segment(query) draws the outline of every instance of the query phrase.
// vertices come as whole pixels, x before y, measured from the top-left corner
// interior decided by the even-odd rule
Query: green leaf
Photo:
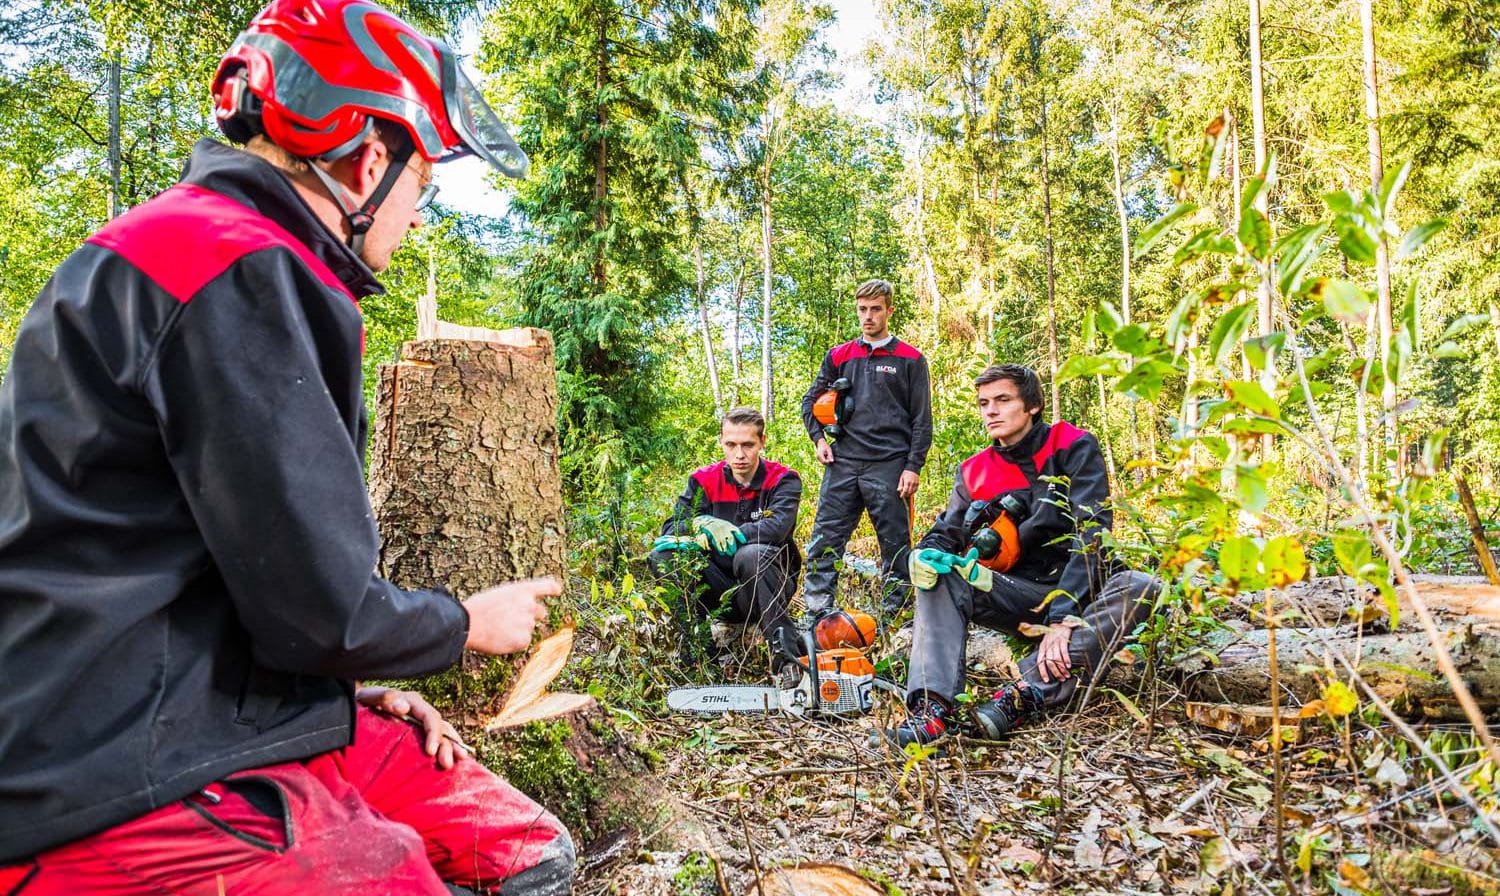
[[[1409,160],[1395,171],[1386,171],[1380,188],[1379,203],[1379,208],[1382,221],[1390,221],[1394,215],[1394,204],[1411,171],[1412,164]]]
[[[1236,490],[1241,506],[1252,513],[1260,513],[1265,509],[1269,499],[1265,477],[1256,466],[1238,465],[1236,473]]]
[[[1255,303],[1247,302],[1232,308],[1218,319],[1212,330],[1209,341],[1210,353],[1216,366],[1223,366],[1246,332],[1253,318],[1252,314],[1256,309]]]
[[[1343,254],[1352,261],[1363,264],[1372,264],[1376,261],[1377,243],[1368,231],[1363,221],[1352,213],[1340,213],[1334,218],[1333,227],[1339,239],[1339,247]]]
[[[1242,214],[1238,232],[1239,241],[1249,255],[1259,261],[1264,261],[1268,257],[1271,238],[1271,230],[1268,218],[1258,210],[1250,209]]]
[[[1304,270],[1322,250],[1321,238],[1328,229],[1328,222],[1318,222],[1297,228],[1278,240],[1273,253],[1277,259],[1276,267],[1280,291],[1284,295],[1292,295],[1300,284]]]
[[[1214,118],[1206,128],[1203,148],[1200,154],[1198,173],[1200,185],[1207,187],[1211,175],[1219,166],[1225,144],[1225,139],[1228,129],[1225,115],[1221,114]]]
[[[1281,588],[1303,580],[1308,573],[1308,565],[1305,553],[1300,543],[1294,538],[1287,536],[1275,536],[1267,541],[1263,554],[1263,561],[1268,578],[1272,587]]]
[[[1097,374],[1116,375],[1120,369],[1120,364],[1117,359],[1105,356],[1085,355],[1075,355],[1068,358],[1059,371],[1057,380],[1060,385],[1075,379],[1090,377]]]
[[[1096,311],[1096,317],[1099,331],[1107,336],[1111,335],[1124,325],[1123,316],[1109,301],[1100,301]]]
[[[1154,402],[1162,390],[1165,377],[1179,372],[1171,365],[1155,359],[1149,359],[1139,364],[1114,387],[1116,391]]]
[[[1218,564],[1228,584],[1237,585],[1257,578],[1260,556],[1260,551],[1253,539],[1247,536],[1236,536],[1225,541],[1219,550]]]
[[[1478,325],[1491,323],[1491,314],[1485,313],[1477,314],[1462,315],[1454,319],[1445,329],[1439,339],[1439,343],[1449,341],[1460,334]]]
[[[1258,435],[1262,434],[1279,435],[1286,435],[1289,431],[1286,425],[1277,420],[1271,420],[1260,417],[1253,417],[1249,418],[1239,417],[1225,422],[1222,428],[1225,433],[1237,435]]]
[[[1279,419],[1280,407],[1257,381],[1228,381],[1225,386],[1232,400],[1251,412],[1275,419]]]
[[[1324,195],[1323,199],[1328,208],[1335,213],[1351,213],[1360,201],[1360,195],[1354,191],[1344,190],[1331,192]]]
[[[1234,255],[1238,250],[1234,241],[1220,233],[1217,228],[1212,227],[1199,230],[1183,244],[1173,255],[1173,265],[1177,266],[1208,253],[1226,255]]]
[[[1350,325],[1362,325],[1367,321],[1371,305],[1367,292],[1349,281],[1331,278],[1317,278],[1309,289],[1309,293],[1313,298],[1321,300],[1324,307],[1328,314],[1338,320]]]
[[[1336,561],[1345,574],[1364,582],[1374,570],[1372,550],[1369,541],[1363,534],[1345,532],[1332,538]]]
[[[1189,293],[1182,296],[1175,305],[1166,322],[1165,329],[1166,336],[1174,350],[1174,354],[1178,353],[1186,335],[1197,318],[1202,297],[1194,293]]]
[[[1436,359],[1455,359],[1465,357],[1465,352],[1454,342],[1448,341],[1440,344],[1432,353],[1432,357]]]
[[[1246,340],[1243,344],[1243,349],[1246,357],[1252,368],[1256,370],[1265,370],[1274,363],[1275,358],[1285,345],[1287,334],[1283,331],[1277,331]]]
[[[1242,218],[1252,211],[1258,211],[1255,207],[1256,200],[1268,189],[1267,180],[1264,176],[1258,174],[1250,178],[1243,191],[1240,201],[1240,212]]]
[[[1149,225],[1138,235],[1134,248],[1135,254],[1138,258],[1151,248],[1162,236],[1167,228],[1180,218],[1191,213],[1197,209],[1197,205],[1191,202],[1181,202]]]
[[[1394,256],[1394,260],[1398,262],[1410,257],[1420,250],[1431,238],[1447,227],[1447,221],[1440,219],[1432,219],[1416,226],[1407,232]]]
[[[1420,345],[1419,309],[1417,280],[1414,278],[1409,282],[1405,300],[1401,312],[1401,324],[1410,341],[1410,345],[1414,349]]]
[[[1144,327],[1132,324],[1121,328],[1113,334],[1112,343],[1116,349],[1135,358],[1145,358],[1154,356],[1164,350],[1165,346],[1157,340],[1151,338]]]

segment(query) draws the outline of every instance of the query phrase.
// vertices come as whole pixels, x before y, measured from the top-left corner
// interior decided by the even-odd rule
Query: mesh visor
[[[481,94],[458,65],[452,51],[437,41],[433,41],[438,44],[443,64],[444,99],[450,123],[464,144],[464,149],[478,156],[500,172],[512,178],[523,178],[529,170],[529,159],[517,145],[507,129],[490,108]]]

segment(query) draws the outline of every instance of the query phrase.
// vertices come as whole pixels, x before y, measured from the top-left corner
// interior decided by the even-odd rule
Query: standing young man
[[[802,403],[803,420],[824,470],[804,581],[804,602],[809,613],[819,614],[833,608],[838,574],[836,566],[863,511],[868,511],[878,538],[884,583],[881,612],[893,616],[904,604],[910,591],[901,576],[911,537],[909,508],[933,437],[928,362],[918,350],[890,334],[889,321],[893,308],[893,286],[884,280],[869,280],[858,287],[854,299],[862,337],[830,350]],[[843,399],[851,409],[832,441],[814,411],[815,402],[841,380],[848,381]]]
[[[559,583],[549,578],[499,585],[460,601],[437,591],[402,590],[376,574],[378,539],[362,473],[366,420],[361,383],[362,321],[358,300],[382,291],[375,278],[432,196],[432,163],[470,153],[517,177],[526,160],[445,47],[374,4],[357,0],[276,0],[258,14],[224,57],[212,88],[220,127],[245,150],[204,139],[194,150],[180,183],[104,227],[61,264],[22,321],[0,393],[0,879],[1,893],[368,893],[446,896],[453,886],[504,894],[570,893],[573,845],[558,819],[454,748],[456,733],[416,694],[358,686],[358,680],[429,674],[455,665],[466,648],[495,656],[525,649]]]
[[[800,555],[792,539],[803,489],[798,472],[761,456],[765,446],[765,422],[760,412],[744,407],[730,410],[721,421],[720,442],[725,460],[697,469],[689,478],[648,559],[657,574],[670,577],[686,561],[690,579],[684,595],[690,613],[701,616],[720,611],[726,621],[756,623],[770,648],[777,686],[790,689],[802,675],[795,659],[802,651],[787,613],[800,565]]]
[[[936,740],[955,726],[955,698],[965,687],[965,652],[969,623],[1016,633],[1023,622],[1047,627],[1036,652],[1020,663],[1020,680],[1001,688],[975,709],[979,736],[998,740],[1024,718],[1067,702],[1081,682],[1086,682],[1149,610],[1160,585],[1149,575],[1115,568],[1102,551],[1100,535],[1112,525],[1107,472],[1096,437],[1066,422],[1041,423],[1042,393],[1039,376],[1027,366],[1008,364],[987,367],[975,381],[979,412],[991,445],[959,465],[948,507],[910,556],[910,571],[917,593],[907,692],[908,720],[885,737],[900,746]],[[998,554],[1014,555],[1008,570],[999,573],[982,564],[975,533],[987,527],[1003,509],[1014,529],[1001,522]]]

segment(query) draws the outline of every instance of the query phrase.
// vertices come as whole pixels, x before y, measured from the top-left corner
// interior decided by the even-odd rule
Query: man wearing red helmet
[[[550,578],[499,585],[460,602],[439,591],[404,591],[375,574],[378,542],[363,479],[362,322],[357,300],[382,291],[375,278],[431,196],[432,163],[470,153],[515,176],[526,161],[444,47],[373,4],[356,0],[277,0],[259,14],[226,55],[213,87],[219,124],[245,151],[207,140],[196,147],[179,184],[101,229],[61,265],[23,320],[0,392],[0,743],[0,893],[448,893],[454,890],[555,895],[571,891],[573,845],[559,821],[462,752],[455,730],[415,693],[357,686],[358,680],[426,674],[453,666],[466,648],[497,655],[524,649],[559,584]]]

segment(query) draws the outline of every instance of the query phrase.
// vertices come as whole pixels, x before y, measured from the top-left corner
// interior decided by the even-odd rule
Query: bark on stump
[[[545,575],[564,576],[564,525],[556,418],[558,406],[551,337],[545,330],[523,329],[499,332],[504,342],[441,339],[405,343],[401,362],[381,366],[377,401],[379,410],[371,445],[371,497],[382,539],[381,564],[384,575],[403,587],[429,587],[440,584],[459,597],[503,581]]]
[[[558,404],[551,334],[537,329],[498,331],[465,328],[458,338],[424,339],[404,344],[401,362],[381,366],[371,450],[370,493],[382,541],[381,573],[397,584],[415,589],[441,585],[459,598],[503,581],[549,575],[565,580],[565,531],[559,463]],[[582,843],[631,822],[650,824],[653,801],[641,795],[650,782],[645,762],[599,708],[490,735],[478,729],[479,720],[494,713],[523,657],[490,659],[468,652],[460,669],[429,677],[415,686],[459,725],[484,762],[560,817]]]

